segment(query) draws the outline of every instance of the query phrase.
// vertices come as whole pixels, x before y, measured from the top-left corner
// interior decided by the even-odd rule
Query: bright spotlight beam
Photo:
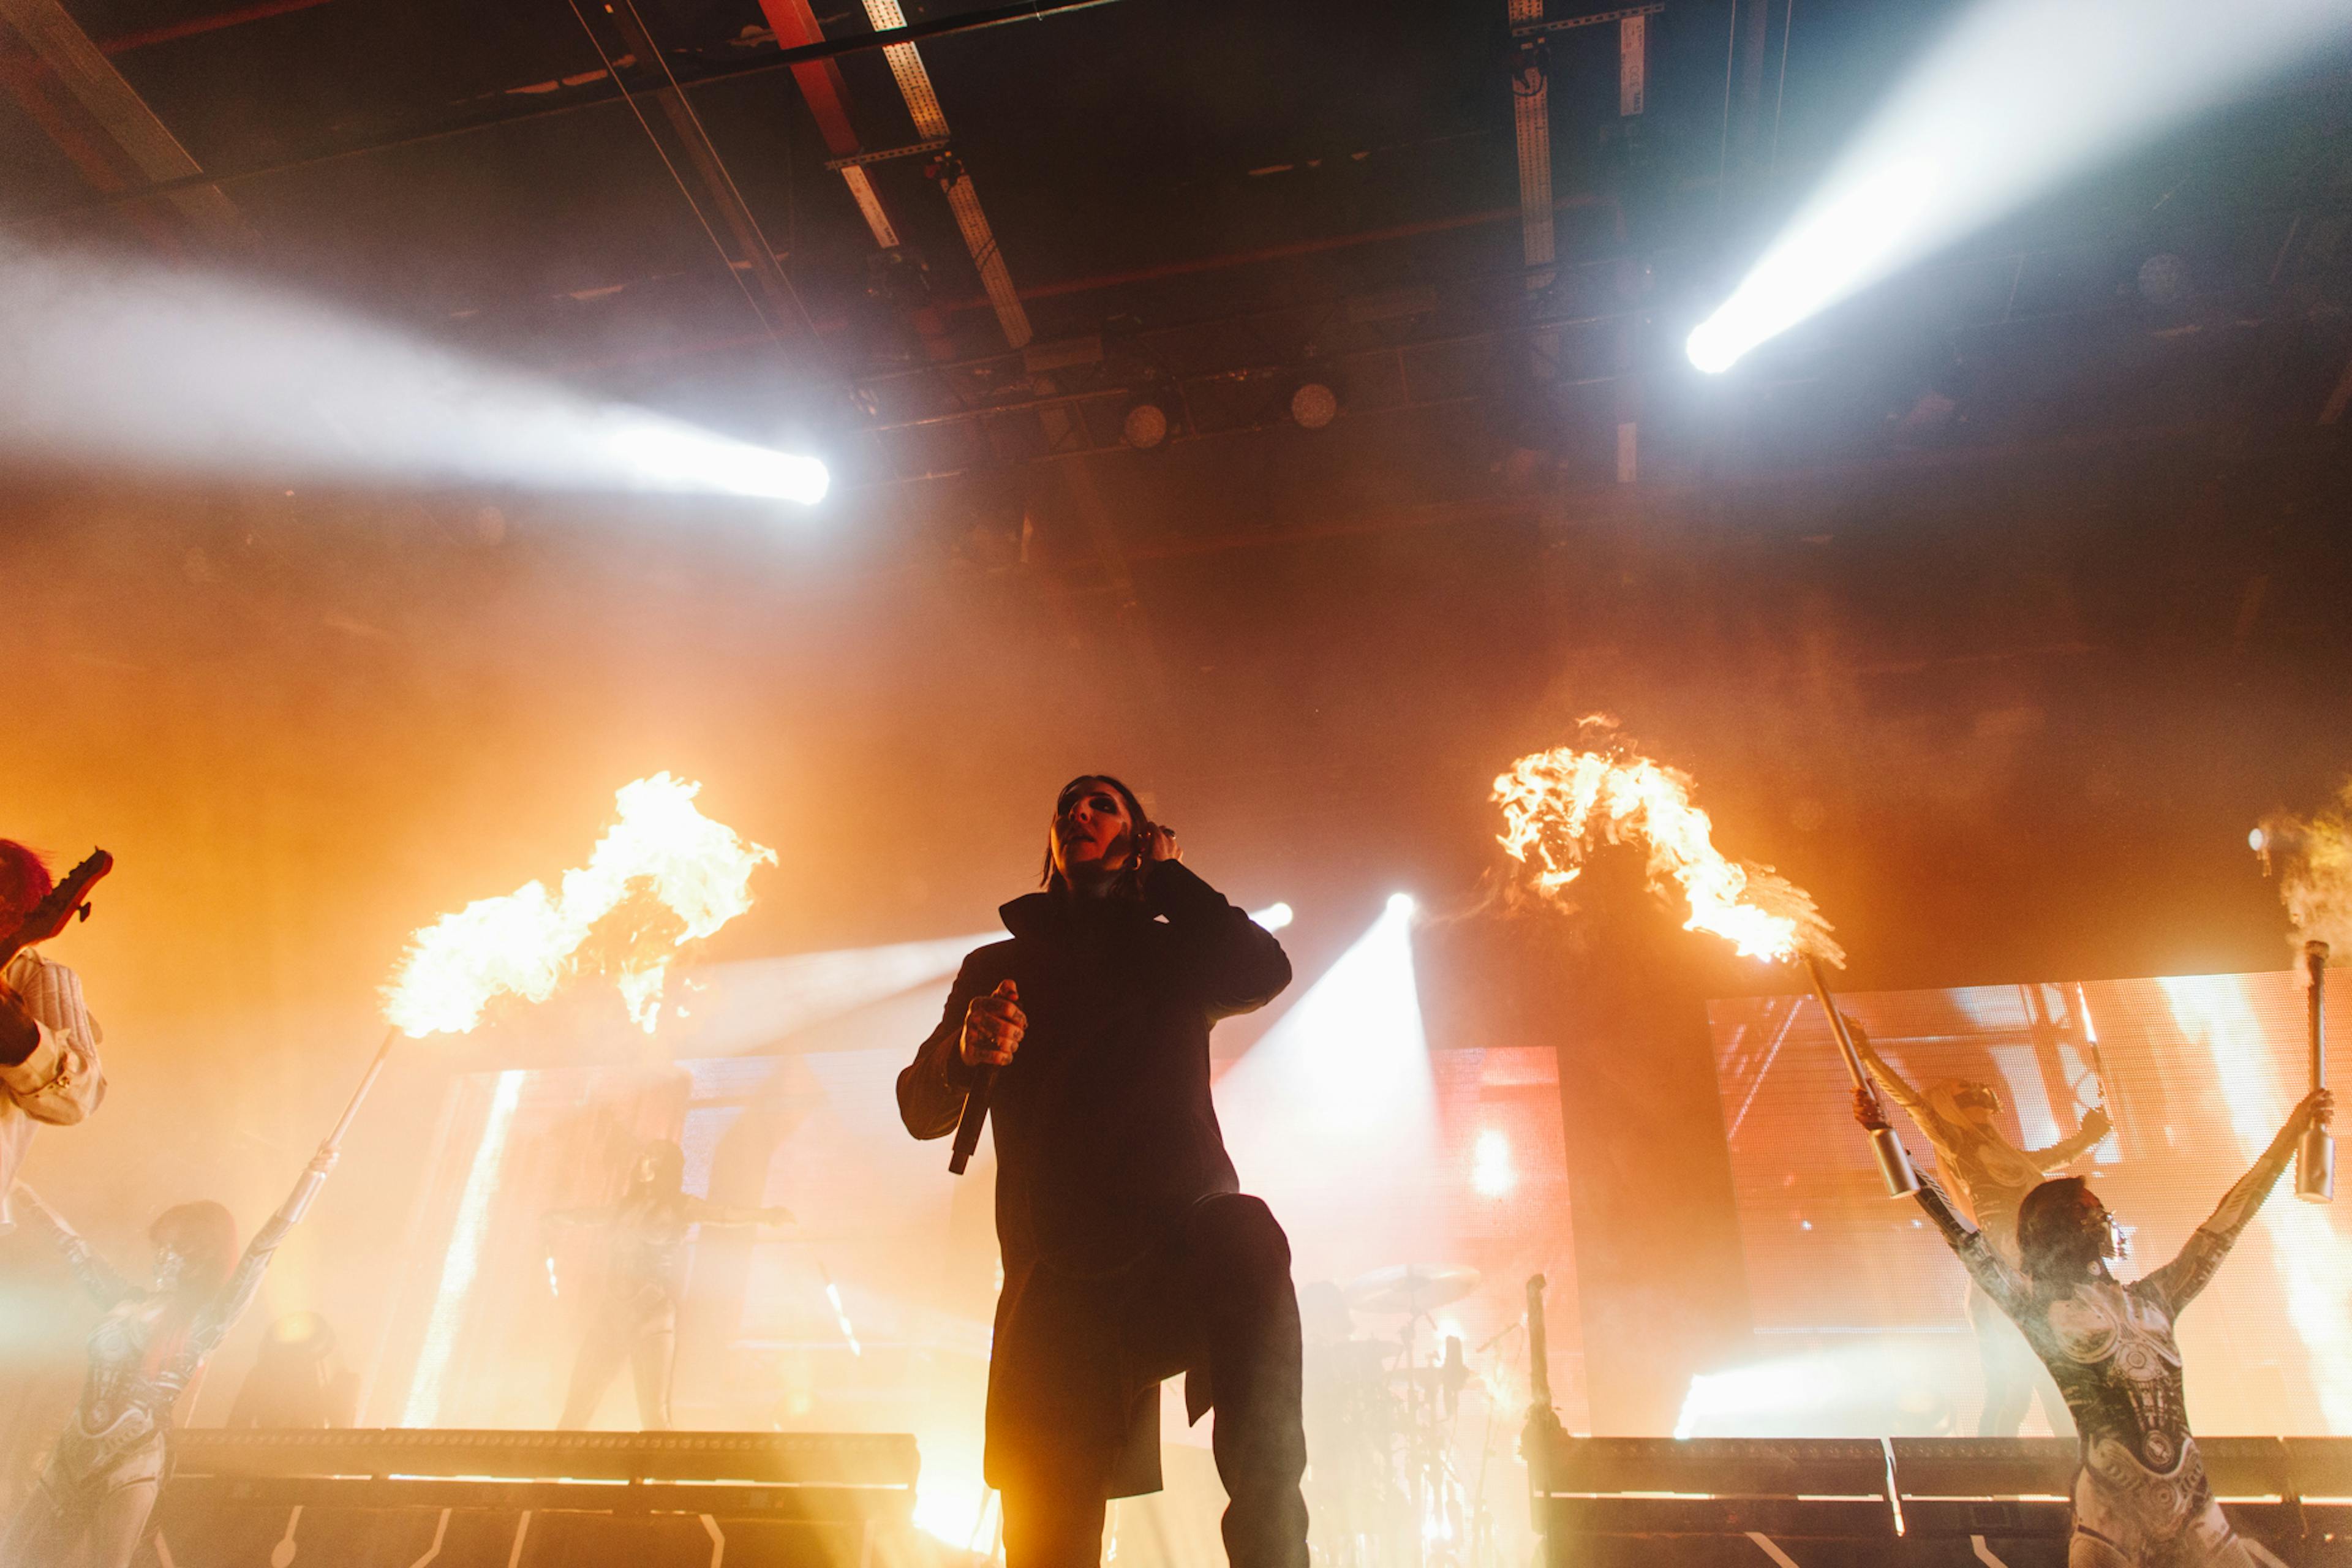
[[[551,381],[482,363],[343,312],[227,279],[83,255],[0,247],[0,457],[167,474],[403,484],[479,484],[559,491],[729,495],[814,504],[826,494],[830,476],[820,459],[766,448],[650,411],[583,396]]]
[[[2348,28],[2346,0],[2271,0],[2219,9],[2203,0],[1980,0],[1902,82],[1817,191],[1726,302],[1690,334],[1686,352],[1699,370],[1719,374],[1765,341],[2205,108]]]

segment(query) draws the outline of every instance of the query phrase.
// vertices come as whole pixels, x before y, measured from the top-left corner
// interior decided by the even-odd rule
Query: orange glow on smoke
[[[1509,855],[1532,868],[1534,885],[1546,895],[1557,895],[1580,875],[1583,861],[1598,844],[1645,845],[1651,888],[1662,892],[1668,879],[1680,888],[1689,909],[1684,929],[1707,931],[1731,942],[1741,955],[1782,960],[1802,953],[1842,967],[1845,957],[1810,895],[1768,868],[1728,859],[1714,847],[1710,816],[1693,803],[1694,782],[1685,773],[1630,750],[1599,721],[1587,720],[1586,729],[1603,731],[1603,749],[1557,748],[1521,758],[1495,781],[1494,798],[1502,805],[1507,828],[1498,840]]]
[[[749,879],[759,864],[775,864],[776,855],[701,814],[692,803],[702,786],[662,773],[631,783],[616,792],[617,819],[596,845],[586,866],[564,871],[556,895],[534,879],[509,895],[478,900],[416,931],[399,970],[383,993],[385,1019],[412,1037],[472,1030],[491,1000],[502,993],[543,1002],[584,962],[612,976],[633,1019],[650,1034],[655,1030],[667,970],[680,946],[711,934],[751,906]],[[642,907],[643,917],[616,936],[612,921],[599,936],[590,961],[581,952],[606,917]]]

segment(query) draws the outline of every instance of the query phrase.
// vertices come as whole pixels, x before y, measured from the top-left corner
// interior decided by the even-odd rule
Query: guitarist
[[[13,1225],[8,1197],[37,1123],[67,1125],[80,1121],[100,1107],[106,1088],[98,1053],[100,1032],[84,1006],[79,980],[72,969],[44,958],[36,947],[26,946],[0,969],[0,1231]],[[0,838],[0,941],[16,932],[50,894],[54,880],[42,857],[20,843]]]

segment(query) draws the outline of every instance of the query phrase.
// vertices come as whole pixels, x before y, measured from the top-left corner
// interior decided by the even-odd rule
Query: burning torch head
[[[683,1151],[676,1142],[658,1140],[649,1142],[643,1147],[633,1168],[630,1185],[633,1195],[674,1196],[682,1191],[685,1164]]]
[[[2068,1284],[2085,1277],[2103,1260],[2122,1258],[2128,1251],[2128,1234],[2080,1177],[2069,1177],[2042,1182],[2029,1193],[2020,1207],[2018,1240],[2026,1272],[2046,1284]]]

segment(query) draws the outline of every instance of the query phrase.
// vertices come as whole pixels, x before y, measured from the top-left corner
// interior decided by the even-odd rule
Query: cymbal
[[[1344,1287],[1344,1295],[1351,1310],[1375,1313],[1419,1313],[1465,1297],[1477,1288],[1482,1277],[1476,1269],[1463,1266],[1413,1264],[1383,1268],[1365,1273]]]

